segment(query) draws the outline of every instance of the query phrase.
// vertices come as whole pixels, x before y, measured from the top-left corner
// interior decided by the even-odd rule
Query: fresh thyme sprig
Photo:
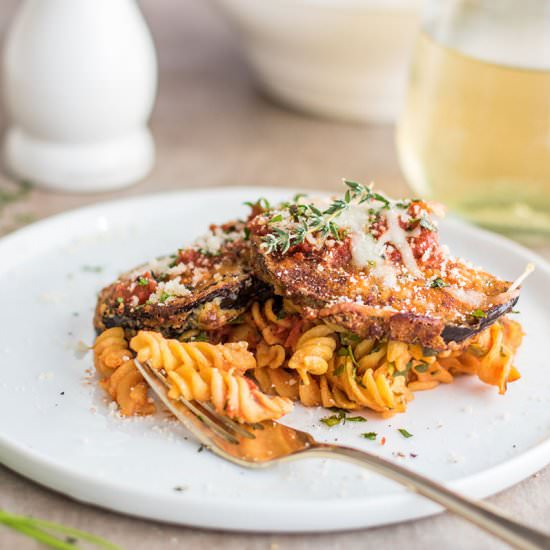
[[[268,222],[272,229],[263,239],[263,245],[267,253],[277,252],[284,254],[293,246],[303,243],[309,235],[319,234],[323,239],[329,236],[341,241],[342,235],[340,228],[334,220],[353,204],[360,204],[373,200],[382,203],[381,209],[389,209],[391,205],[390,200],[379,193],[373,192],[371,187],[349,180],[343,180],[347,188],[343,199],[335,199],[325,210],[321,210],[313,204],[300,202],[300,197],[295,197],[295,201],[291,203],[283,203],[282,208],[288,210],[289,216],[294,225],[291,229],[284,229],[275,225],[283,221],[283,215],[279,213],[275,214]]]
[[[63,525],[30,517],[14,515],[0,509],[0,523],[42,543],[51,548],[62,550],[77,550],[83,546],[77,545],[80,540],[90,543],[97,548],[105,550],[122,550],[119,546],[93,534],[67,527]]]

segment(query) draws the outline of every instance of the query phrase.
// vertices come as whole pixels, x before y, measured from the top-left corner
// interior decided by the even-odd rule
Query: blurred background
[[[239,28],[220,2],[197,0],[142,0],[139,4],[152,33],[158,60],[158,89],[150,124],[156,147],[156,159],[151,171],[134,185],[123,190],[84,194],[15,186],[4,169],[0,178],[0,231],[5,233],[25,223],[68,209],[112,198],[166,190],[226,185],[258,185],[337,189],[343,176],[364,181],[375,180],[383,188],[396,195],[407,193],[408,189],[399,169],[394,143],[395,106],[384,122],[369,123],[337,120],[305,113],[273,101],[265,92],[247,61]],[[0,6],[0,22],[5,46],[7,32],[22,1],[4,0]],[[403,93],[407,60],[414,42],[413,30],[408,32],[408,43],[399,62],[397,94]],[[8,129],[9,116],[5,105],[0,113],[3,133]],[[266,4],[274,6],[293,3],[274,1]],[[69,80],[72,74],[66,73],[59,78]],[[5,91],[5,76],[1,89]]]
[[[472,221],[531,243],[544,244],[550,232],[550,32],[550,8],[545,0],[499,0],[284,0],[143,0],[137,3],[132,0],[3,0],[0,11],[3,42],[2,89],[3,170],[0,179],[0,232],[4,233],[47,215],[101,200],[156,191],[228,185],[260,185],[335,190],[343,177],[370,182],[393,196],[413,194],[446,202],[452,211]]]

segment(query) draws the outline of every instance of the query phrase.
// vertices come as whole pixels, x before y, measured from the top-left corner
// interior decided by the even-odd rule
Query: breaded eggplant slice
[[[94,325],[98,332],[116,326],[131,330],[158,330],[168,337],[177,337],[188,329],[217,330],[241,315],[250,305],[253,300],[262,299],[271,294],[267,285],[255,277],[251,271],[249,245],[244,238],[244,222],[234,222],[219,226],[211,226],[209,233],[195,242],[190,248],[178,250],[177,254],[155,260],[121,276],[118,280],[100,292],[95,312]]]
[[[520,291],[512,284],[452,256],[439,243],[437,223],[433,218],[434,213],[442,214],[441,206],[417,200],[394,201],[359,184],[348,182],[346,197],[310,203],[302,199],[259,214],[247,223],[251,236],[254,268],[256,275],[274,288],[274,292],[291,300],[306,318],[334,323],[360,336],[381,339],[389,338],[440,351],[457,345],[485,328],[513,308]]]

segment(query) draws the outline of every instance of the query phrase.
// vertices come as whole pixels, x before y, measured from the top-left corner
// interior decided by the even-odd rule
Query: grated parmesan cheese
[[[187,286],[181,283],[181,278],[179,276],[169,281],[159,283],[155,292],[151,294],[148,301],[153,304],[164,303],[170,301],[172,298],[188,296],[192,293],[187,287]],[[168,298],[162,302],[160,301],[163,295],[168,295]]]
[[[388,229],[378,240],[368,231],[369,221],[369,212],[372,208],[372,202],[368,205],[352,205],[341,213],[337,218],[338,224],[342,227],[349,229],[351,236],[351,243],[353,263],[359,267],[370,267],[373,274],[384,281],[387,286],[392,287],[396,286],[397,276],[396,268],[385,258],[385,249],[392,246],[400,253],[404,266],[411,276],[422,279],[423,275],[418,266],[408,239],[418,236],[419,231],[408,232],[401,227],[399,213],[393,208],[379,210],[378,213],[386,220]]]
[[[484,302],[485,298],[484,294],[475,290],[471,289],[466,290],[462,288],[456,287],[451,287],[442,289],[459,301],[466,304],[474,309],[482,306]]]
[[[227,232],[229,233],[224,232],[222,228],[216,227],[215,229],[196,239],[193,245],[194,248],[201,249],[211,254],[215,254],[219,253],[221,248],[225,243],[234,241],[242,237],[242,232],[237,231]]]

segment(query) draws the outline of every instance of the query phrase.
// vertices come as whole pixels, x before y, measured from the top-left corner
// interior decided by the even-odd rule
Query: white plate
[[[439,508],[385,480],[343,462],[312,459],[256,472],[229,465],[208,452],[198,453],[198,444],[162,415],[145,419],[122,419],[112,412],[95,382],[85,382],[86,370],[92,368],[92,356],[80,357],[76,351],[79,341],[93,342],[92,315],[97,291],[131,266],[181,246],[205,230],[207,224],[245,214],[242,202],[262,195],[275,200],[290,197],[292,191],[245,188],[227,188],[195,192],[158,195],[97,205],[35,224],[0,241],[0,365],[0,460],[11,468],[36,481],[79,500],[137,516],[203,527],[257,531],[322,531],[372,526],[430,515]],[[336,441],[369,450],[402,463],[473,496],[484,497],[510,486],[547,464],[550,456],[550,378],[548,374],[547,347],[550,330],[550,269],[541,259],[504,239],[450,220],[443,225],[443,239],[453,251],[510,280],[520,274],[528,260],[539,265],[525,286],[519,305],[526,334],[517,362],[524,378],[510,385],[506,397],[470,376],[432,391],[417,394],[407,413],[385,421],[370,414],[368,423],[326,427],[318,421],[327,412],[296,407],[287,422],[310,432],[321,441]],[[359,437],[364,431],[374,431],[388,440],[385,446]],[[415,436],[406,440],[396,430],[404,427]]]

